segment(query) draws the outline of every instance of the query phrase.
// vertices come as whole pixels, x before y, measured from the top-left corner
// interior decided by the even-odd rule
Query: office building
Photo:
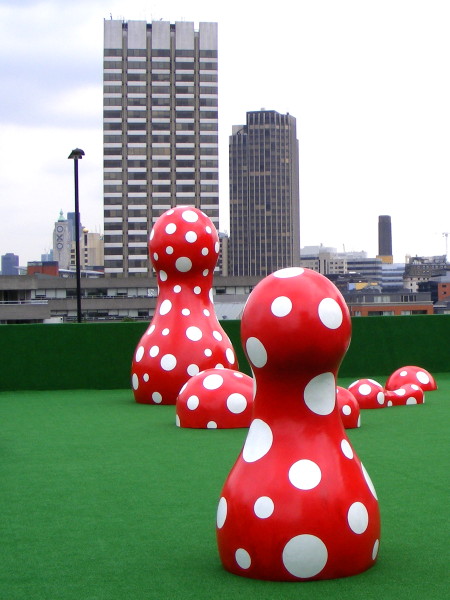
[[[229,143],[230,185],[230,213],[229,274],[236,276],[265,276],[281,268],[300,265],[299,180],[299,166],[298,143],[296,135],[296,119],[288,114],[284,115],[272,110],[247,112],[246,125],[234,126]]]
[[[377,257],[381,259],[383,263],[388,264],[393,263],[392,240],[391,217],[387,215],[380,215],[378,222],[378,253]]]
[[[53,260],[59,264],[59,268],[63,269],[67,269],[70,267],[70,263],[72,243],[75,239],[72,235],[70,221],[64,218],[63,210],[61,210],[58,220],[55,224],[53,234]]]
[[[176,205],[192,205],[204,211],[219,228],[218,147],[218,57],[217,23],[200,23],[197,30],[192,22],[155,22],[104,20],[104,216],[105,274],[110,276],[129,275],[145,276],[148,272],[147,240],[152,225],[163,212]]]
[[[19,257],[13,253],[7,253],[1,257],[1,274],[5,276],[18,275],[19,263]]]

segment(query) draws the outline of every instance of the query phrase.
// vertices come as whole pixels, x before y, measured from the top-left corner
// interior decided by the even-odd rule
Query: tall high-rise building
[[[230,184],[230,236],[228,253],[229,259],[229,274],[237,276],[265,276],[281,268],[300,265],[299,172],[298,140],[296,134],[296,119],[288,114],[284,115],[274,111],[261,110],[247,113],[245,126],[234,126],[229,144]]]
[[[6,276],[17,275],[19,274],[19,257],[13,253],[7,253],[1,256],[1,274]]]
[[[388,215],[380,215],[378,222],[378,257],[386,264],[393,264],[392,244],[391,217]]]
[[[104,218],[105,274],[112,276],[122,274],[146,275],[148,271],[147,240],[153,223],[163,212],[176,205],[192,205],[204,211],[219,228],[218,135],[218,44],[216,23],[200,23],[197,31],[192,22],[155,22],[104,20]]]

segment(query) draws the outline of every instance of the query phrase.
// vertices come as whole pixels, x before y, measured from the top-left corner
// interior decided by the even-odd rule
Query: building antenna
[[[443,231],[442,236],[445,237],[445,247],[446,251],[445,253],[447,259],[448,249],[448,238],[449,234],[448,232],[444,232]]]

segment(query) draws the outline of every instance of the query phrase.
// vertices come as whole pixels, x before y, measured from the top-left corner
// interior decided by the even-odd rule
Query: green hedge
[[[0,389],[6,390],[57,389],[122,389],[128,387],[132,355],[138,342],[148,325],[142,322],[125,322],[121,323],[107,323],[8,325],[0,325]],[[434,373],[450,371],[448,345],[450,341],[450,315],[387,317],[361,317],[353,319],[352,341],[339,373],[341,377],[373,377],[379,375],[388,375],[397,368],[409,364],[418,365]],[[222,325],[232,341],[238,355],[240,371],[251,373],[240,343],[240,321],[222,321]]]

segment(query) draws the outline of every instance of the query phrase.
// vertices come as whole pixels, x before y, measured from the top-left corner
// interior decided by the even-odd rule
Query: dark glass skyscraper
[[[296,119],[289,114],[283,115],[275,111],[262,110],[247,113],[246,125],[234,127],[229,143],[230,187],[230,221],[229,274],[237,276],[265,276],[281,268],[300,265],[299,174],[298,141],[296,135]]]
[[[380,215],[378,223],[378,256],[384,261],[382,262],[392,263],[392,238],[391,221],[391,217],[387,215]]]

